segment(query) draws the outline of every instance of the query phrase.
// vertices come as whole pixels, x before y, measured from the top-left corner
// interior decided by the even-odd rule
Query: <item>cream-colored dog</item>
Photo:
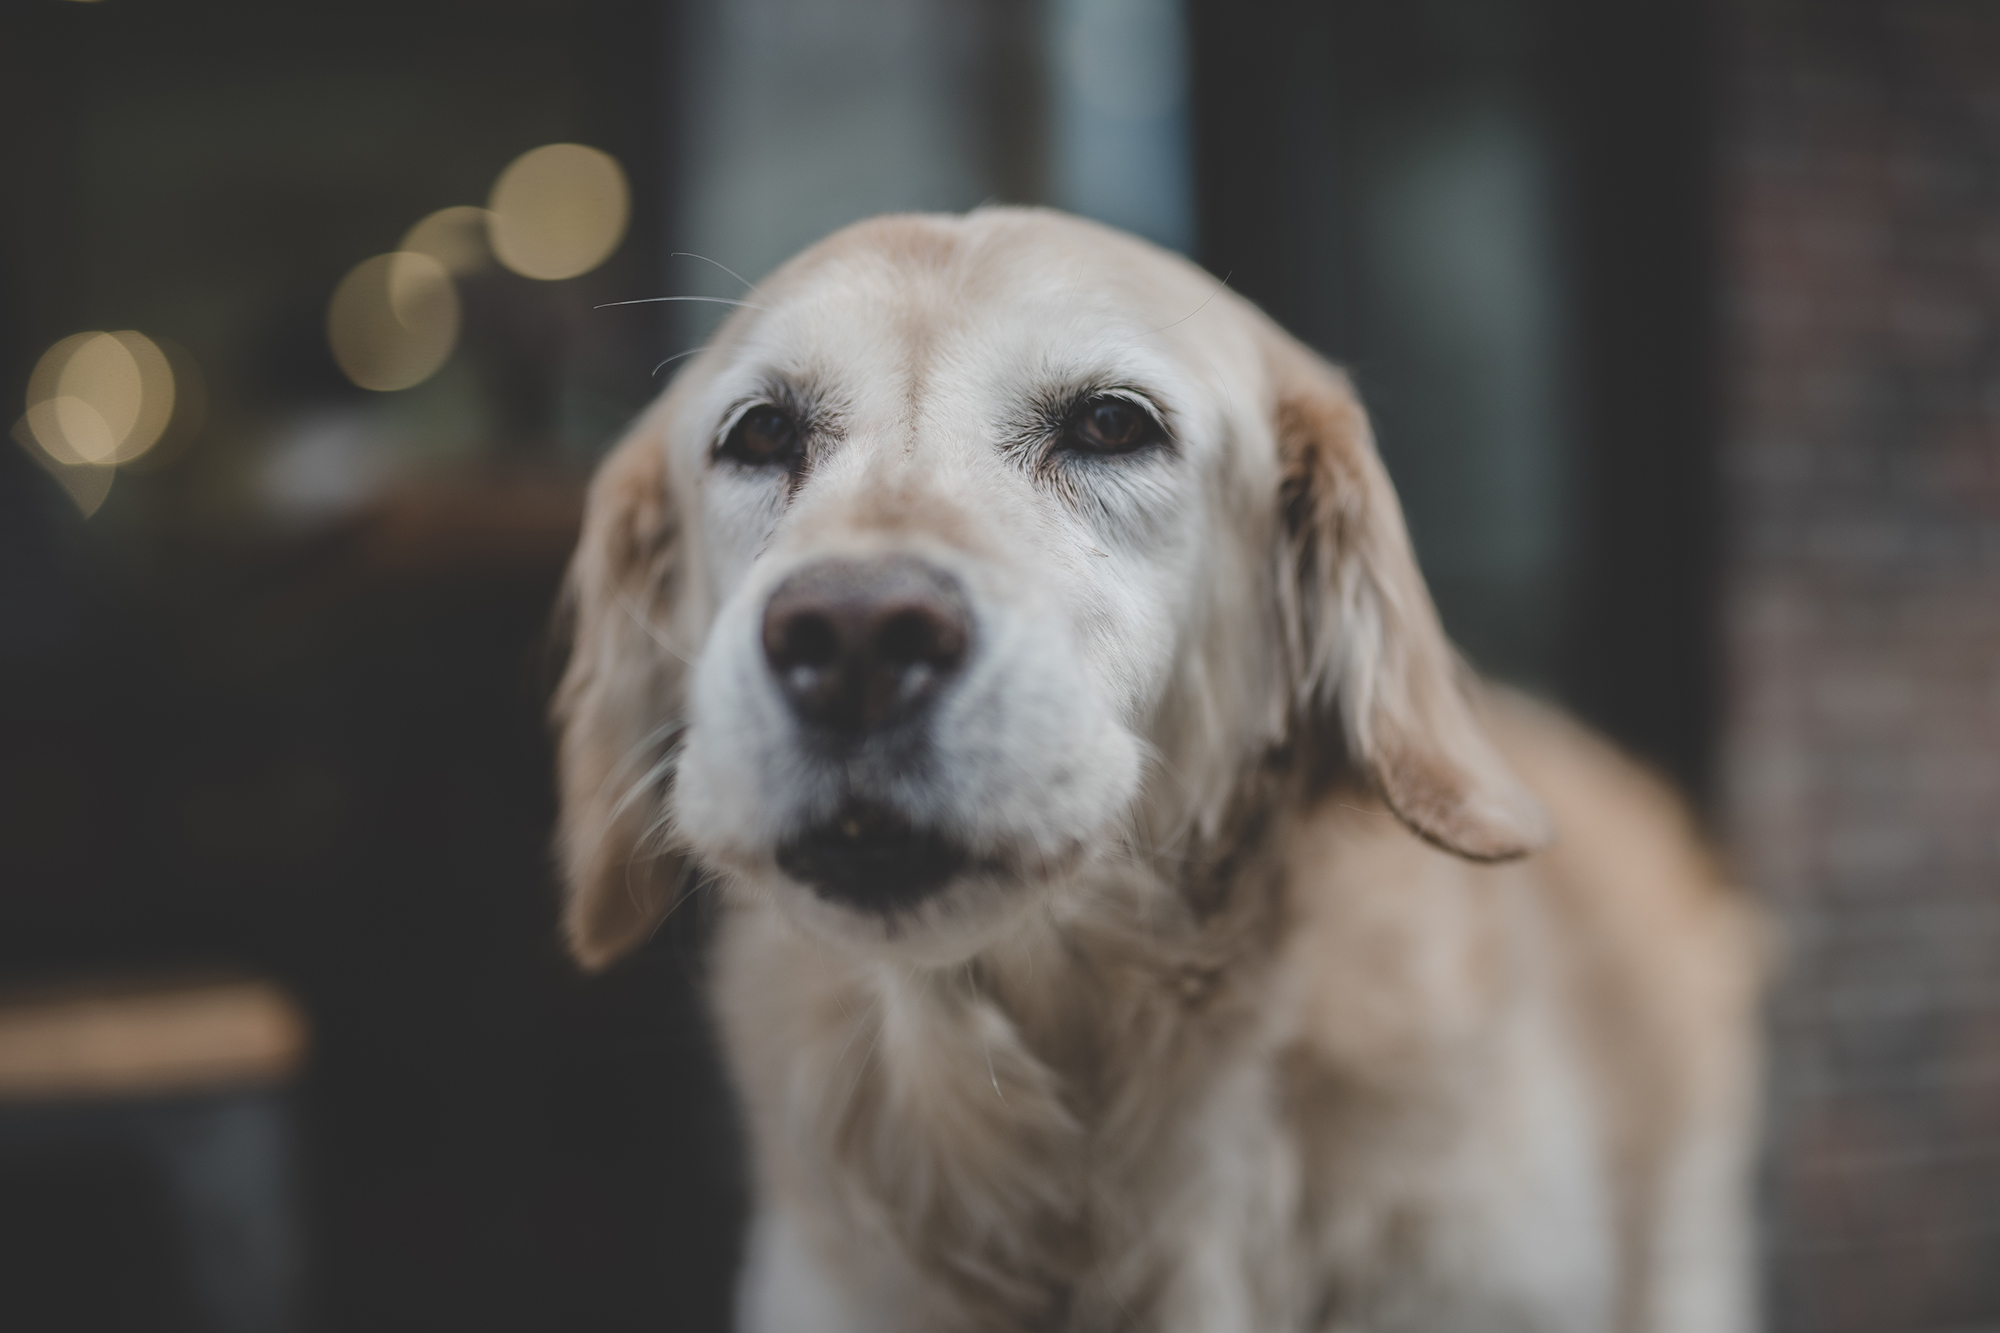
[[[1557,713],[1484,689],[1461,669],[1440,628],[1349,382],[1196,267],[1123,235],[1050,212],[994,209],[860,223],[799,256],[764,283],[610,457],[595,483],[570,582],[575,647],[557,702],[570,943],[595,968],[642,941],[689,883],[714,883],[722,903],[710,989],[751,1138],[755,1208],[739,1316],[747,1330],[1360,1330],[1741,1333],[1755,1324],[1745,1184],[1754,1126],[1755,932],[1663,787]]]

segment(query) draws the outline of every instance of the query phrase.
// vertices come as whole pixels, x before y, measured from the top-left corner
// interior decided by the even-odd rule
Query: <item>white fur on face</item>
[[[1214,579],[1197,554],[1215,546],[1214,484],[1225,412],[1158,312],[1189,309],[1200,288],[1134,297],[1042,257],[1017,268],[967,242],[947,261],[898,263],[876,252],[837,256],[780,279],[744,332],[704,358],[720,360],[678,424],[676,472],[696,480],[693,521],[707,600],[718,608],[693,672],[672,818],[681,837],[708,862],[769,893],[821,934],[943,960],[975,950],[1090,855],[1116,852],[1156,744],[1155,715],[1172,696],[1181,645],[1215,614],[1203,589]],[[823,559],[877,555],[914,555],[959,581],[971,615],[972,647],[962,671],[933,704],[918,744],[893,763],[874,753],[834,759],[807,745],[765,662],[760,635],[766,599],[786,577]],[[890,918],[823,901],[776,869],[778,846],[833,815],[845,797],[865,798],[965,844],[969,868],[933,897]],[[1167,424],[1167,444],[1122,457],[1053,455],[1052,414],[1101,391],[1144,404]],[[809,422],[808,466],[800,479],[715,457],[716,444],[748,403],[783,399]]]

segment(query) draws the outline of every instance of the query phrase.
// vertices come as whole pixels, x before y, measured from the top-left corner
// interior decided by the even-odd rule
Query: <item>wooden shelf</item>
[[[0,997],[0,1103],[73,1098],[103,1099],[223,1090],[281,1083],[300,1067],[307,1045],[307,1025],[293,1001],[273,983],[256,979],[125,979],[84,981]]]

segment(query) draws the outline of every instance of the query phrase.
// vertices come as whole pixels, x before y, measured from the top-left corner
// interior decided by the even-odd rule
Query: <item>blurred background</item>
[[[682,912],[639,958],[585,982],[557,949],[549,862],[548,615],[590,466],[727,307],[655,297],[731,298],[797,247],[880,210],[1044,201],[1104,219],[1186,252],[1356,374],[1450,629],[1484,669],[1561,699],[1682,782],[1787,941],[1775,995],[1765,1206],[1767,1301],[1780,1333],[1963,1333],[2000,1324],[2000,15],[1987,0],[1326,0],[354,0],[337,7],[212,0],[11,0],[0,21],[0,428],[0,924],[0,1320],[9,1330],[722,1329],[743,1209],[731,1112],[697,1003],[701,919]]]

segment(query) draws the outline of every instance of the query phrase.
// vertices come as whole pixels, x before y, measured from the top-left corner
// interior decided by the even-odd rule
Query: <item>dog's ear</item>
[[[580,541],[568,571],[560,613],[568,622],[571,652],[551,710],[558,733],[559,814],[556,850],[566,886],[563,921],[570,952],[585,969],[600,970],[644,941],[668,911],[682,878],[682,858],[667,846],[660,820],[661,798],[678,738],[686,666],[670,641],[668,623],[682,577],[678,517],[669,489],[663,403],[648,412],[608,457],[591,484]]]
[[[1368,419],[1346,376],[1281,334],[1270,342],[1273,426],[1280,456],[1278,588],[1286,632],[1294,719],[1308,725],[1338,722],[1351,759],[1405,824],[1433,844],[1471,860],[1494,861],[1519,857],[1544,844],[1550,835],[1546,815],[1498,755],[1478,724],[1463,682],[1465,670],[1446,638],[1414,557],[1398,501],[1375,449]]]

